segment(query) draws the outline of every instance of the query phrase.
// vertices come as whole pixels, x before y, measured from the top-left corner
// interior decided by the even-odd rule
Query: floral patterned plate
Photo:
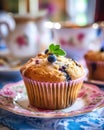
[[[100,86],[104,86],[104,81],[94,80],[86,80],[86,82],[93,84],[100,85]]]
[[[43,110],[35,108],[33,108],[29,106],[29,102],[27,96],[26,90],[23,81],[18,81],[20,82],[8,84],[3,87],[0,91],[0,108],[2,108],[18,115],[26,116],[30,117],[47,118],[61,118],[74,116],[87,113],[93,111],[97,110],[99,108],[104,107],[104,91],[100,90],[97,86],[85,83],[83,84],[82,88],[79,93],[78,97],[74,104],[72,106],[65,109],[57,110]]]

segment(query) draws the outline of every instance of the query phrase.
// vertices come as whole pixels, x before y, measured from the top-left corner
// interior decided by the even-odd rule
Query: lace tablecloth
[[[30,117],[23,116],[14,114],[3,109],[0,109],[0,124],[4,124],[3,125],[8,127],[11,130],[104,130],[104,108],[101,108],[99,109],[83,115],[71,117],[56,119],[46,119]],[[17,77],[17,79],[10,78],[10,76],[5,78],[5,76],[3,79],[3,76],[0,72],[0,87],[1,89],[3,85],[9,82],[15,82],[21,79],[20,77]],[[0,125],[0,130],[9,130],[6,128],[2,127],[2,125]]]
[[[43,119],[28,117],[21,116],[13,114],[4,110],[0,109],[0,123],[4,124],[4,125],[9,127],[10,129],[17,130],[104,130],[104,108],[102,108],[95,112],[91,112],[91,113],[80,116],[68,118],[58,119]],[[2,130],[1,128],[0,130]]]

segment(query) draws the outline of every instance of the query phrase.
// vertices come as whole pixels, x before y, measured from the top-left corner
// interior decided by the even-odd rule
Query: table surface
[[[0,124],[0,130],[10,130],[10,128],[3,126],[5,125]]]
[[[28,117],[17,115],[13,113],[7,111],[3,109],[0,109],[0,130],[104,130],[104,108],[101,108],[99,109],[86,114],[73,117],[70,117],[58,119],[45,119],[30,117]],[[2,88],[5,84],[13,82],[17,82],[17,81],[21,80],[21,77],[19,72],[13,72],[9,74],[7,73],[8,74],[1,72],[0,73],[0,88]]]

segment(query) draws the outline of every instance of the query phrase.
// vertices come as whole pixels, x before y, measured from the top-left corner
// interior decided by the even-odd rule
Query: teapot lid
[[[24,22],[33,21],[37,21],[45,17],[47,13],[45,9],[44,11],[40,11],[37,13],[35,14],[37,15],[29,14],[31,13],[21,14],[14,14],[13,16],[16,22]]]

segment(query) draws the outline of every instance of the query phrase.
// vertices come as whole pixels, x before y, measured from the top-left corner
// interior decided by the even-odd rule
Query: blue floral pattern
[[[37,118],[22,116],[14,114],[3,109],[0,109],[0,124],[4,124],[4,125],[9,127],[10,129],[11,130],[104,130],[104,108],[100,108],[95,111],[93,111],[89,113],[82,115],[71,117],[55,119],[47,119]],[[12,81],[13,82],[15,82],[12,77],[11,81],[8,77],[8,79],[7,81],[4,77],[5,80],[1,79],[0,82],[0,87],[5,84]],[[3,79],[3,75],[1,75],[2,77]],[[1,127],[0,129],[1,130]]]
[[[36,118],[28,117],[17,115],[14,114],[2,109],[0,109],[0,123],[2,123],[10,128],[14,130],[104,130],[104,108],[102,108],[98,110],[94,112],[93,112],[83,115],[68,118],[54,119],[46,119]]]

